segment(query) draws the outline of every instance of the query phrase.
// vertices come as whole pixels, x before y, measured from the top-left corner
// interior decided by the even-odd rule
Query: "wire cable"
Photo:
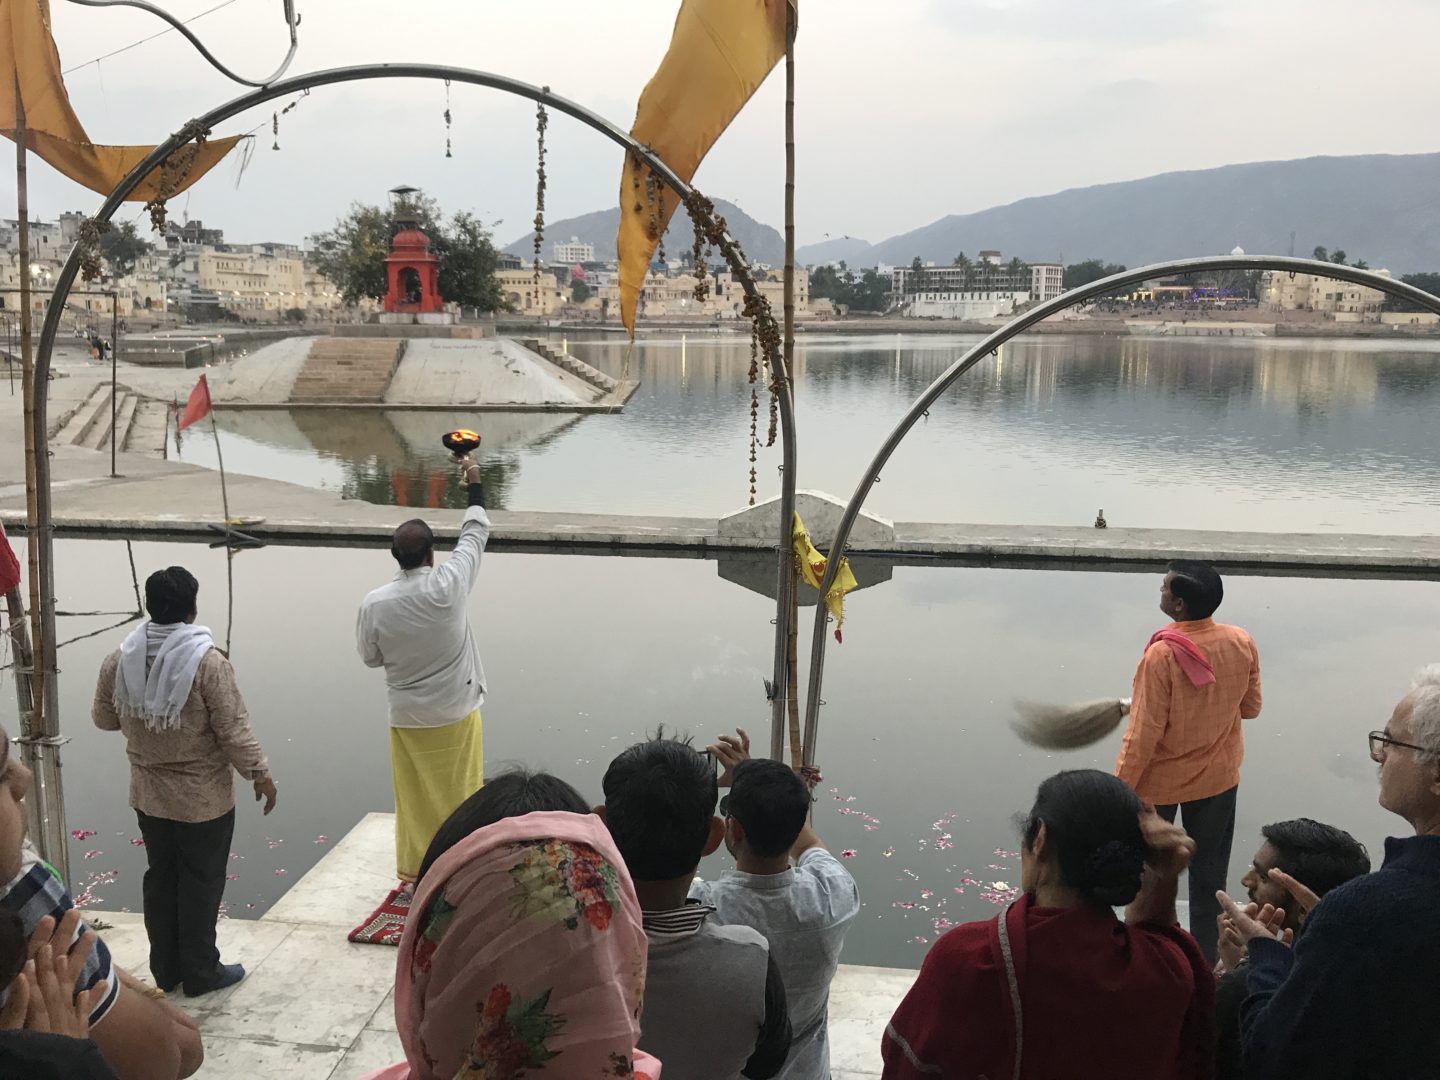
[[[172,29],[182,34],[216,70],[237,83],[253,87],[264,87],[281,78],[288,69],[298,48],[298,37],[297,30],[300,19],[295,10],[294,0],[282,0],[290,42],[286,56],[277,70],[261,81],[247,79],[228,68],[211,53],[195,34],[186,27],[186,22],[178,19],[169,13],[145,0],[69,0],[78,5],[97,8],[124,6],[134,7],[154,15],[168,23]],[[202,16],[195,16],[189,22]]]

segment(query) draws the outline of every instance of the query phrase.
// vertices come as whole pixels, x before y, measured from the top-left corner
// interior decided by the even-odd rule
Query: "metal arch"
[[[691,209],[694,190],[650,149],[604,118],[548,89],[491,73],[448,66],[413,63],[386,63],[333,68],[296,76],[247,92],[190,121],[133,167],[105,199],[93,220],[101,223],[109,221],[125,199],[165,159],[200,133],[270,100],[322,86],[377,79],[414,78],[467,83],[530,99],[582,122],[635,155]],[[778,407],[782,440],[781,487],[778,510],[776,611],[771,722],[776,726],[783,722],[788,680],[787,638],[790,626],[790,523],[793,516],[797,473],[793,381],[777,341],[766,346],[767,357],[778,388]],[[36,440],[37,530],[29,541],[39,545],[41,597],[55,596],[50,464],[48,446],[48,377],[63,304],[80,266],[79,245],[73,248],[58,277],[40,335],[35,363],[35,406]],[[56,679],[54,603],[43,603],[39,663],[46,673],[43,717],[59,717]],[[764,302],[743,252],[726,230],[717,244],[747,297]]]
[[[1302,272],[1366,286],[1413,302],[1440,316],[1440,297],[1386,276],[1349,266],[1293,257],[1237,255],[1195,258],[1156,264],[1118,273],[1065,293],[1042,304],[996,330],[966,352],[927,387],[881,444],[880,449],[866,468],[844,510],[828,550],[830,557],[819,589],[822,597],[829,591],[839,567],[838,554],[843,552],[858,514],[886,462],[916,422],[957,379],[1006,342],[1055,313],[1118,289],[1172,274],[1233,270],[1260,270]],[[814,765],[826,646],[827,607],[821,602],[816,607],[812,639],[803,742],[803,763]]]

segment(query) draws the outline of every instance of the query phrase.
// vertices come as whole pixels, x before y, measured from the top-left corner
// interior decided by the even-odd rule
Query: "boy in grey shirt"
[[[790,1052],[779,1076],[788,1080],[827,1080],[830,1075],[828,1039],[828,995],[848,927],[860,909],[858,891],[851,875],[824,846],[807,821],[812,799],[806,783],[783,762],[749,759],[746,732],[737,728],[737,737],[723,736],[710,750],[726,767],[719,785],[732,787],[720,806],[725,816],[725,842],[737,865],[715,882],[695,881],[689,896],[715,908],[719,922],[756,928],[766,937],[786,988],[793,1035]]]

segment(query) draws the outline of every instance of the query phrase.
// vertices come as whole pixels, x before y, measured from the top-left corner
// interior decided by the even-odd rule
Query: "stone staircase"
[[[289,400],[291,404],[381,404],[403,353],[405,339],[318,338],[314,342],[292,388]]]
[[[64,421],[55,441],[97,450],[107,449],[110,444],[112,425],[111,388],[108,382],[99,384],[74,412]],[[143,400],[140,395],[123,386],[118,386],[115,393],[116,407],[113,414],[118,449],[125,450],[132,426]]]
[[[538,339],[526,339],[523,343],[528,349],[606,394],[613,392],[619,384],[617,380],[553,346]]]

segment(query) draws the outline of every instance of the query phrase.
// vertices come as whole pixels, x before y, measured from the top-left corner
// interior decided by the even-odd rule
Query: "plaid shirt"
[[[1197,688],[1182,671],[1169,645],[1162,641],[1147,648],[1134,678],[1131,714],[1115,772],[1146,801],[1161,805],[1188,802],[1217,795],[1237,785],[1243,754],[1242,720],[1259,716],[1262,700],[1258,654],[1253,640],[1245,630],[1208,619],[1172,623],[1168,628],[1186,635],[1203,652],[1215,670],[1216,682]]]
[[[58,922],[74,905],[65,888],[27,843],[22,849],[22,872],[0,893],[0,909],[11,911],[21,919],[27,940],[41,920],[49,914]],[[103,979],[109,983],[105,995],[92,1008],[89,1020],[93,1026],[109,1013],[120,993],[120,983],[115,974],[110,953],[104,942],[98,938],[76,983],[75,990],[77,994],[93,987]],[[83,920],[76,934],[83,934],[88,927]]]

